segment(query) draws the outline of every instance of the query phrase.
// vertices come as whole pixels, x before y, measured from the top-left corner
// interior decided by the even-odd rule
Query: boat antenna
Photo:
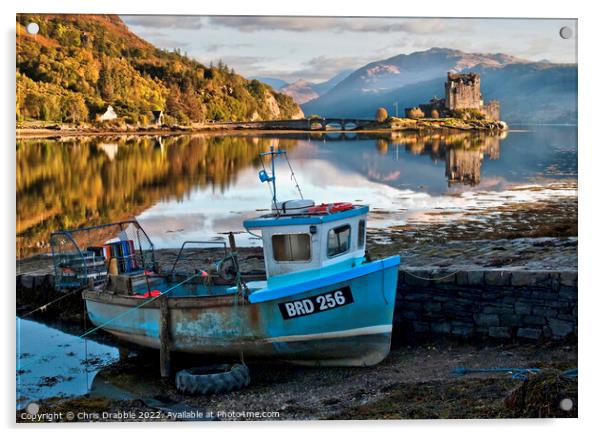
[[[301,197],[303,200],[303,196],[294,172],[287,155],[286,150],[275,150],[272,144],[269,152],[264,152],[260,153],[261,161],[263,169],[259,173],[260,182],[268,182],[272,198],[273,206],[279,214],[279,209],[277,205],[276,183],[275,162],[276,157],[283,154],[291,172],[291,179],[294,180],[295,186]],[[271,175],[268,174],[262,157],[269,155],[271,158]]]

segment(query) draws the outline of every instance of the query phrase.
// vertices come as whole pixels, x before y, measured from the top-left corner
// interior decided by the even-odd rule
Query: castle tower
[[[483,107],[483,103],[480,88],[480,75],[476,73],[458,74],[448,72],[445,87],[446,96],[445,101],[446,109],[450,110],[461,109],[475,109],[479,110]]]

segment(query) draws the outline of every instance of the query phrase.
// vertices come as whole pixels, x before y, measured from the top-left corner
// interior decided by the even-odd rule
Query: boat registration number
[[[354,302],[350,287],[347,286],[340,289],[302,299],[287,302],[279,303],[279,308],[283,318],[288,319],[314,314],[350,304]]]

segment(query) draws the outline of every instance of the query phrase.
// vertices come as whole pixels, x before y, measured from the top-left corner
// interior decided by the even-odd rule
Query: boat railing
[[[170,271],[169,272],[169,276],[172,276],[176,272],[176,267],[180,260],[190,260],[192,253],[184,254],[184,250],[187,245],[195,244],[212,245],[217,245],[223,247],[224,251],[224,259],[228,255],[227,244],[223,241],[205,241],[193,240],[189,240],[184,242],[180,248],[177,256],[174,262]]]
[[[56,289],[80,288],[105,284],[110,274],[134,273],[138,271],[157,270],[153,243],[144,230],[136,220],[126,220],[117,222],[81,228],[60,230],[52,233],[50,239],[55,275],[55,285]]]

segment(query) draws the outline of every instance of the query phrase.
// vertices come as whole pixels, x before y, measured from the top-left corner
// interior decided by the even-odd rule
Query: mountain
[[[483,54],[467,53],[457,50],[434,48],[425,51],[401,55],[368,64],[355,71],[328,92],[318,98],[302,105],[304,112],[323,116],[342,117],[373,118],[376,108],[382,106],[387,108],[390,114],[395,114],[394,103],[398,103],[398,114],[402,117],[404,108],[424,103],[434,96],[443,97],[447,71],[460,72],[474,71],[481,73],[481,89],[485,100],[496,99],[500,101],[502,119],[508,122],[536,122],[543,123],[576,122],[577,65],[532,62],[504,54]]]
[[[287,85],[280,89],[280,92],[290,96],[297,104],[301,104],[319,97],[319,94],[315,91],[314,87],[315,85],[311,83],[301,79]]]
[[[273,84],[281,83],[285,84],[277,88],[279,91],[292,97],[297,104],[302,104],[319,97],[329,91],[348,76],[353,70],[343,70],[331,78],[326,81],[318,83],[314,83],[301,79],[289,84],[279,79],[273,78],[263,78],[264,83]]]
[[[312,88],[318,95],[322,95],[328,92],[333,88],[339,83],[348,77],[348,76],[354,71],[350,69],[346,69],[338,73],[334,76],[326,81],[317,84],[313,84]]]
[[[111,105],[121,120],[131,123],[149,123],[152,110],[164,110],[168,122],[186,123],[210,120],[233,120],[299,118],[304,114],[290,96],[275,91],[269,86],[257,80],[247,80],[222,63],[208,67],[176,51],[172,52],[160,50],[131,32],[119,17],[112,15],[83,15],[17,14],[16,60],[17,92],[16,120],[40,120],[58,122],[79,123],[93,121]],[[32,21],[39,25],[39,34],[29,35],[23,27]]]

